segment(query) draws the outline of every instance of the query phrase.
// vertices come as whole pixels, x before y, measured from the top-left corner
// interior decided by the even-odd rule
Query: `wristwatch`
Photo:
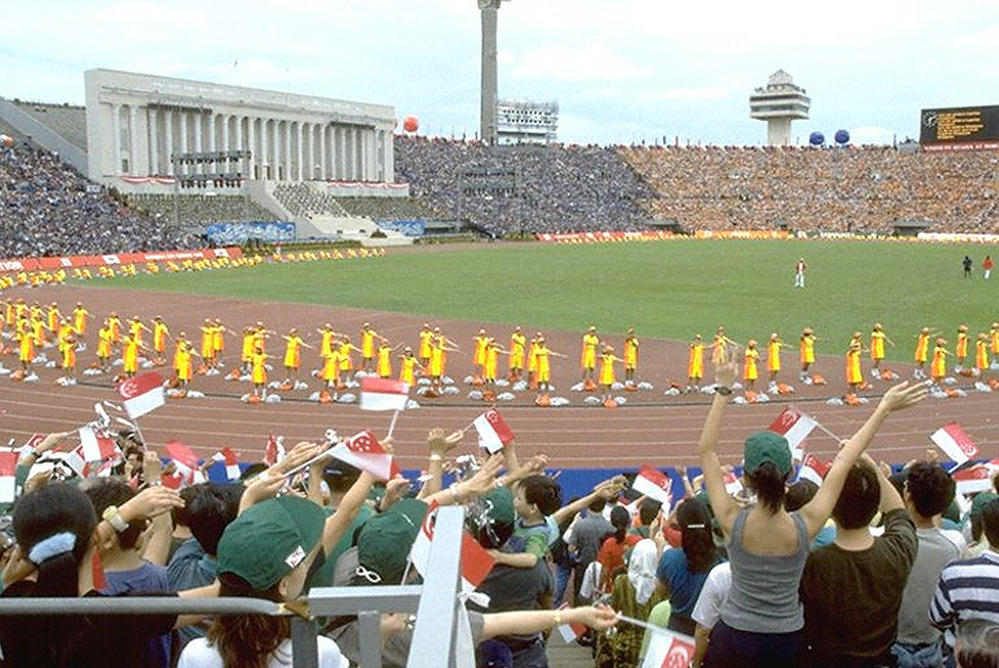
[[[723,396],[727,396],[732,394],[732,388],[724,386],[718,386],[715,388],[715,392]]]
[[[114,505],[110,505],[102,512],[102,519],[110,524],[114,528],[117,533],[122,533],[129,528],[129,524],[120,516],[118,507]]]

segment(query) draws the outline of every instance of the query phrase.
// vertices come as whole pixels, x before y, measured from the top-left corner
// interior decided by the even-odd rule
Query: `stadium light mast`
[[[773,146],[785,146],[791,144],[791,120],[808,119],[811,101],[804,89],[794,84],[791,75],[781,69],[769,76],[767,87],[757,87],[749,99],[750,109],[750,118],[766,121],[768,125],[767,136],[767,144]]]
[[[509,0],[478,0],[481,17],[481,82],[480,105],[480,137],[487,145],[495,145],[498,139],[497,130],[498,77],[497,70],[497,35],[498,13],[501,2]]]

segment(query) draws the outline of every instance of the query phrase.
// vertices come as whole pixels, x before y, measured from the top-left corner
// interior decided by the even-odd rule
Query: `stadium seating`
[[[270,221],[279,219],[274,214],[243,196],[231,195],[168,195],[134,194],[128,196],[127,200],[130,207],[147,213],[169,224],[174,224],[176,203],[180,226],[202,225],[219,222]]]
[[[294,215],[310,217],[318,215],[324,216],[349,217],[349,215],[340,204],[337,199],[331,195],[319,192],[307,183],[281,183],[275,187],[273,194],[286,209]]]
[[[432,219],[440,217],[420,200],[415,198],[385,197],[341,197],[337,200],[349,214],[358,217],[370,218],[374,220],[405,220]]]

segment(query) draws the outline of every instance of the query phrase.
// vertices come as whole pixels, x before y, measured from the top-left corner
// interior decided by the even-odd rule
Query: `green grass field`
[[[593,323],[603,332],[619,333],[633,325],[640,336],[685,339],[698,332],[708,338],[721,323],[734,340],[765,339],[774,330],[792,344],[807,324],[825,341],[822,353],[840,353],[855,329],[867,333],[878,320],[899,346],[888,353],[894,359],[910,359],[915,334],[923,324],[942,330],[952,346],[957,324],[967,323],[973,335],[998,319],[999,276],[983,281],[979,264],[992,247],[871,242],[777,241],[683,241],[566,246],[506,244],[419,252],[396,252],[379,259],[293,264],[266,264],[252,269],[135,277],[96,284],[120,287],[375,309],[534,327],[580,330]],[[799,255],[809,264],[806,290],[793,289],[793,266]],[[964,279],[960,262],[966,253],[976,262],[972,280]]]

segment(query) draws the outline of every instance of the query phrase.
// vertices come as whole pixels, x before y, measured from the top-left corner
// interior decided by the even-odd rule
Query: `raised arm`
[[[822,528],[829,517],[843,487],[847,474],[857,460],[866,450],[884,421],[892,412],[905,409],[918,403],[928,395],[930,380],[910,386],[907,381],[896,385],[887,391],[869,418],[851,438],[843,442],[841,448],[815,497],[799,511],[806,523],[811,537],[815,536]]]
[[[735,361],[727,359],[727,351],[723,348],[720,357],[720,362],[716,370],[716,385],[720,388],[729,388],[729,393],[716,392],[703,427],[699,445],[704,480],[712,510],[726,536],[730,535],[739,507],[725,489],[721,464],[717,452],[717,448],[723,415],[729,400],[730,390],[736,376],[737,365]]]

